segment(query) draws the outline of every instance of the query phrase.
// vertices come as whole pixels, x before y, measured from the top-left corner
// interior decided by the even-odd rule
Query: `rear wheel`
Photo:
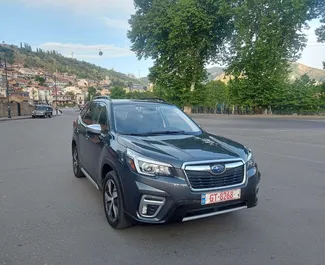
[[[118,229],[123,229],[132,226],[132,222],[126,215],[124,211],[122,191],[120,185],[119,181],[114,171],[110,171],[106,176],[104,181],[103,198],[104,208],[106,217],[108,222],[113,228]]]
[[[78,153],[77,146],[73,146],[72,150],[73,162],[73,170],[75,177],[79,178],[83,178],[84,176],[84,175],[81,170],[81,167]]]

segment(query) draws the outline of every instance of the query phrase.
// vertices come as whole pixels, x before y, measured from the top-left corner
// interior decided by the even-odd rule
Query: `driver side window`
[[[82,116],[81,117],[82,121],[87,125],[91,125],[96,123],[96,122],[93,118],[95,112],[96,106],[98,104],[94,103],[90,103],[88,107],[85,110]]]

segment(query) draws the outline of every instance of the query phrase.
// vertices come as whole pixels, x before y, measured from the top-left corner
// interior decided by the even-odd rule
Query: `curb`
[[[20,118],[0,118],[0,122],[12,121],[19,120],[25,120],[33,118],[30,116],[24,117],[24,116]]]
[[[20,118],[0,118],[0,123],[2,122],[13,121],[20,120],[24,120],[33,119],[32,116],[23,116]],[[57,117],[62,116],[62,114],[60,115],[53,115],[52,118],[56,118]]]

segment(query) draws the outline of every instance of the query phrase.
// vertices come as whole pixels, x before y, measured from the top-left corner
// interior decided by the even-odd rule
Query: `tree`
[[[223,47],[224,41],[231,32],[228,28],[228,22],[230,15],[223,10],[224,6],[220,1],[192,0],[134,0],[136,12],[130,19],[131,30],[128,32],[128,36],[131,41],[132,45],[131,49],[136,53],[139,59],[144,58],[152,58],[154,62],[154,66],[150,69],[149,79],[159,88],[159,93],[169,100],[180,105],[184,105],[190,103],[191,99],[191,91],[206,78],[205,65],[210,62],[214,62],[218,60],[220,52]]]
[[[314,0],[312,1],[314,5],[315,6],[311,6],[314,8],[314,14],[313,18],[319,18],[321,23],[321,25],[316,29],[315,33],[317,37],[317,41],[323,43],[325,43],[325,2],[322,0]],[[323,67],[325,70],[325,60],[323,63]]]
[[[88,100],[91,101],[96,94],[97,92],[96,88],[91,86],[91,87],[88,88]]]
[[[110,93],[111,98],[116,99],[121,99],[126,98],[126,93],[124,89],[120,87],[115,87],[111,89],[111,95]]]
[[[39,85],[44,86],[45,82],[46,82],[45,78],[40,76],[36,76],[35,79],[35,81],[39,82]]]
[[[275,96],[282,84],[287,82],[289,67],[288,61],[294,61],[298,58],[306,43],[306,39],[302,31],[308,18],[308,11],[309,7],[306,0],[234,0],[226,2],[232,7],[234,31],[230,39],[228,53],[225,58],[227,63],[227,73],[234,76],[232,83],[233,93],[237,94],[237,98],[244,104],[264,107],[264,108],[275,103]]]

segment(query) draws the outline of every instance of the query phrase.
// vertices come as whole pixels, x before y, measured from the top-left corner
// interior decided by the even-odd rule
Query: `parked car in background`
[[[51,118],[53,115],[53,108],[51,106],[47,105],[36,105],[34,110],[32,112],[32,117],[35,118],[39,117],[46,118]]]
[[[159,224],[172,220],[183,221],[189,221],[257,206],[261,175],[256,164],[251,150],[241,144],[229,139],[206,132],[197,124],[176,106],[157,100],[112,100],[108,98],[97,98],[87,104],[81,112],[77,120],[73,122],[72,151],[74,175],[78,178],[86,176],[97,189],[102,191],[102,195],[105,214],[108,222],[113,228],[120,229],[128,227],[134,222],[152,223]]]

